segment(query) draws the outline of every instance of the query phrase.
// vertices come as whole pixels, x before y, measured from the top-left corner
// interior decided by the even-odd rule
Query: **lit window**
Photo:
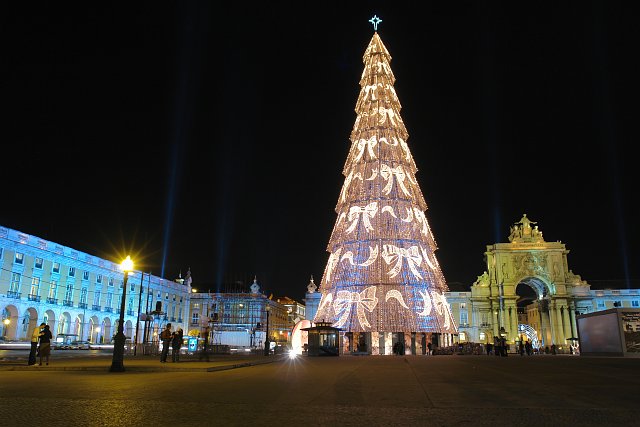
[[[40,278],[36,277],[34,277],[33,279],[32,277],[32,282],[30,291],[30,295],[35,296],[37,296],[39,292],[39,290]]]
[[[10,291],[18,293],[20,288],[20,283],[21,277],[20,273],[13,273],[12,276],[10,287]]]
[[[198,314],[197,312],[192,314],[192,324],[198,324],[199,322],[199,312]]]
[[[461,325],[466,325],[468,322],[468,313],[465,311],[461,311],[460,314],[460,321]]]
[[[24,260],[24,254],[16,252],[15,255],[15,263],[18,264],[23,264]]]
[[[466,333],[464,332],[460,332],[459,337],[460,341],[465,341],[466,339]]]
[[[51,279],[49,291],[48,298],[54,299],[56,298],[57,290],[57,281]]]
[[[481,332],[479,335],[480,340],[484,340],[486,336],[484,332]]]
[[[43,259],[41,258],[36,257],[35,259],[34,266],[37,269],[42,269],[43,265]]]

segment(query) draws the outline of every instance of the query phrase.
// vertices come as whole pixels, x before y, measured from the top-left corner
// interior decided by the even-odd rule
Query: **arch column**
[[[564,326],[562,314],[563,303],[558,301],[555,306],[556,324],[557,324],[556,331],[556,343],[555,341],[556,346],[563,345],[566,341],[566,337],[564,331]]]
[[[569,307],[570,307],[569,312],[570,323],[571,331],[571,337],[577,338],[577,330],[575,314],[575,309],[576,309],[574,301],[571,301]]]
[[[570,315],[570,311],[568,307],[565,305],[562,307],[564,311],[563,315],[564,337],[566,343],[567,338],[573,337],[571,327]]]

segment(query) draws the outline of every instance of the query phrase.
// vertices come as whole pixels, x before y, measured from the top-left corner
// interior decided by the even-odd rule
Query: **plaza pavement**
[[[201,359],[197,354],[191,355],[181,355],[181,360],[175,363],[171,361],[170,353],[166,362],[161,364],[159,355],[126,355],[123,363],[126,372],[211,372],[245,367],[275,362],[287,356],[281,355],[273,355],[267,356],[252,354],[238,354],[226,355],[210,354],[207,360]],[[18,356],[0,359],[0,371],[29,371],[33,370],[48,371],[108,371],[112,362],[112,354],[104,353],[83,355],[79,354],[69,355],[62,351],[52,351],[48,365],[44,364],[27,365],[28,355],[24,352]]]
[[[490,356],[345,356],[326,358],[301,357],[291,360],[285,357],[240,355],[212,356],[209,362],[191,361],[160,363],[157,356],[124,357],[125,373],[108,373],[111,355],[54,358],[48,367],[26,367],[26,360],[0,360],[0,425],[21,426],[42,422],[40,407],[45,409],[45,423],[51,426],[272,426],[277,424],[308,426],[529,426],[640,426],[637,389],[640,383],[640,359],[546,355],[526,357],[511,355],[506,358]]]

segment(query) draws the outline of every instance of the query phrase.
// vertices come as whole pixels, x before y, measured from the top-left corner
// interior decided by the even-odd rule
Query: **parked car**
[[[52,349],[71,349],[71,342],[78,342],[79,335],[74,334],[58,334],[55,339],[51,344]]]
[[[89,341],[72,341],[69,345],[69,349],[79,349],[84,350],[84,349],[88,350],[90,348],[90,344]]]

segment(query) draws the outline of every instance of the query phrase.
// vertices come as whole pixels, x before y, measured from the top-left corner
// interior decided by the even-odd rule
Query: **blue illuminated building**
[[[76,339],[96,343],[110,343],[116,331],[120,314],[123,274],[118,263],[100,258],[23,232],[0,226],[0,313],[2,317],[2,335],[7,340],[17,340],[28,341],[34,328],[43,322],[49,325],[54,336],[61,334],[77,335]],[[172,281],[138,271],[129,272],[124,318],[124,331],[127,339],[138,342],[157,340],[157,332],[169,321],[175,329],[181,327],[186,331],[191,285],[182,280]]]

